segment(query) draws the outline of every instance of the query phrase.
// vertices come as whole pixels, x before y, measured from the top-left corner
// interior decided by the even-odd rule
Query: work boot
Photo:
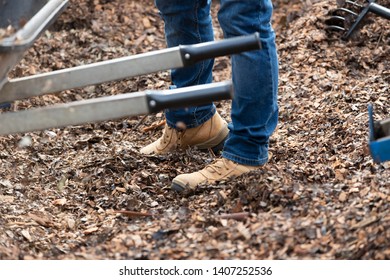
[[[184,150],[190,147],[196,147],[202,150],[212,149],[214,153],[218,153],[222,148],[229,132],[226,121],[223,120],[217,112],[216,112],[211,119],[197,127],[193,128],[178,130],[165,125],[163,135],[156,141],[144,147],[140,151],[141,154],[157,154],[159,155],[171,152],[177,149],[180,150]]]
[[[224,181],[230,179],[257,169],[262,166],[256,166],[242,165],[229,160],[224,158],[221,158],[208,165],[203,169],[197,172],[187,174],[183,174],[179,175],[173,179],[171,187],[174,191],[182,192],[186,190],[193,190],[200,184],[206,183],[211,184],[220,181]]]

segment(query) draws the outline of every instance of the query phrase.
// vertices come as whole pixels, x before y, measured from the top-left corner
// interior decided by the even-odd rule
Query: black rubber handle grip
[[[235,37],[218,41],[213,41],[191,45],[186,45],[180,46],[180,51],[182,58],[184,66],[188,66],[198,62],[206,59],[210,59],[215,57],[228,55],[235,54],[247,51],[261,49],[261,43],[259,33],[253,33],[255,34]]]
[[[390,20],[390,9],[389,9],[385,7],[375,3],[371,3],[369,6],[369,10],[375,14],[380,16],[386,19]]]
[[[164,109],[175,108],[182,108],[190,106],[200,105],[209,103],[213,101],[225,100],[226,99],[231,99],[233,94],[233,88],[232,84],[229,80],[228,82],[223,82],[201,85],[163,91],[148,91],[146,94],[149,113],[155,113]]]

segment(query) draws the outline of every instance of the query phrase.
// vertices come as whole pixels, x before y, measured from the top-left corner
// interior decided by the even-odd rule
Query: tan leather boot
[[[199,184],[206,183],[212,184],[219,181],[224,181],[251,171],[261,168],[261,166],[254,166],[242,165],[229,160],[224,158],[221,158],[208,165],[203,169],[197,172],[187,174],[183,174],[179,175],[173,179],[171,188],[176,191],[181,192],[187,190],[194,190]]]
[[[184,150],[190,147],[196,147],[200,149],[207,149],[211,148],[215,153],[222,149],[225,140],[229,132],[226,121],[223,120],[217,111],[212,118],[198,127],[181,130],[177,130],[165,125],[162,137],[150,144],[144,147],[140,151],[141,154],[165,154],[177,149],[181,149]]]

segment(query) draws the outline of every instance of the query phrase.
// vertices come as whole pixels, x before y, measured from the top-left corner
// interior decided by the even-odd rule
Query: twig
[[[144,115],[142,118],[137,124],[134,128],[135,129],[137,129],[144,121],[148,116],[149,115]]]
[[[380,42],[382,39],[385,29],[382,29],[382,31],[377,42],[375,49],[377,49],[380,43]]]
[[[148,127],[143,128],[142,130],[143,132],[147,132],[153,130],[157,128],[165,125],[166,123],[166,121],[164,120],[160,121],[159,123],[155,123]]]
[[[243,221],[247,219],[249,215],[249,213],[247,212],[240,212],[236,213],[224,214],[218,216],[218,218],[223,219],[233,219],[239,221]]]

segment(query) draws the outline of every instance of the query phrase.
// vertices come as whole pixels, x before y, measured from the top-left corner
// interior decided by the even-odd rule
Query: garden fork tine
[[[375,3],[375,0],[367,0],[368,4],[366,5],[361,5],[353,1],[347,0],[337,0],[337,3],[340,8],[335,9],[330,17],[326,22],[328,25],[327,29],[342,31],[344,32],[343,39],[348,39],[358,28],[361,24],[368,13],[371,12],[386,19],[390,19],[390,9]],[[348,16],[342,20],[343,15],[339,15],[339,13],[346,13]],[[353,10],[358,9],[358,14]],[[351,6],[351,9],[347,8],[347,6]]]
[[[344,1],[346,0],[337,0],[337,5],[340,7],[344,7],[348,4],[351,4],[349,5],[354,6],[360,9],[364,7],[363,6],[353,1],[348,0]]]
[[[361,11],[358,17],[353,24],[344,37],[348,39],[359,26],[367,14],[370,12],[387,19],[390,20],[390,9],[375,3],[375,0],[368,0],[369,4]]]
[[[332,16],[329,17],[326,21],[327,26],[326,29],[339,31],[343,31],[344,32],[348,30],[344,27],[348,24],[346,23],[351,21],[350,18],[354,18],[358,17],[358,14],[353,11],[346,8],[338,8],[332,11]],[[346,16],[343,15],[346,14]]]

